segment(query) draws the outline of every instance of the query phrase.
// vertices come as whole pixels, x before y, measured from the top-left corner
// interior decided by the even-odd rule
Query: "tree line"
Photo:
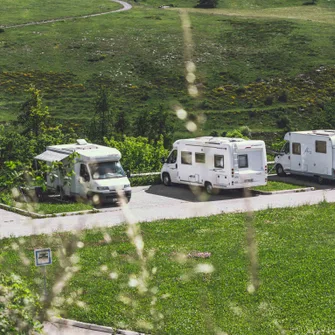
[[[35,184],[43,181],[41,177],[44,171],[36,170],[33,164],[35,156],[43,152],[47,146],[68,143],[75,143],[78,138],[84,138],[90,142],[116,147],[122,152],[122,162],[125,169],[135,172],[148,172],[160,170],[160,157],[167,155],[167,147],[170,145],[174,128],[171,114],[161,107],[139,114],[131,121],[125,110],[114,111],[106,88],[102,87],[97,94],[93,116],[80,135],[72,128],[56,122],[51,117],[48,107],[43,104],[41,91],[33,86],[28,91],[28,98],[20,107],[16,120],[0,125],[0,201],[6,202],[12,188],[28,184]]]

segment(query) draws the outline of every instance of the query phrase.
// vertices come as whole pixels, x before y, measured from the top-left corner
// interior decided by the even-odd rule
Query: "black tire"
[[[213,187],[211,183],[210,182],[206,182],[205,185],[205,187],[206,193],[210,195],[213,194]]]
[[[323,185],[325,182],[324,178],[321,176],[317,176],[317,180],[318,184]]]
[[[169,174],[167,173],[163,173],[162,177],[163,183],[165,186],[170,186],[171,184],[171,179]]]
[[[63,187],[59,186],[58,188],[58,192],[60,197],[60,200],[64,200],[66,196],[64,191]]]
[[[281,164],[277,164],[276,167],[276,172],[278,176],[286,176],[286,174],[284,170],[282,165]]]

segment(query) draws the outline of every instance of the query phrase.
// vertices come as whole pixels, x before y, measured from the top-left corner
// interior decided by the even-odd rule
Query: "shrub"
[[[210,136],[216,137],[219,136],[219,135],[217,131],[212,131],[210,134]]]
[[[239,128],[239,130],[243,136],[243,137],[250,138],[251,138],[251,134],[252,136],[250,128],[247,126],[243,126]]]
[[[162,138],[155,143],[151,141],[144,137],[130,137],[124,136],[122,140],[117,141],[113,138],[109,139],[106,138],[104,139],[107,146],[114,147],[118,149],[122,154],[122,164],[126,170],[130,170],[132,173],[155,172],[160,171],[161,167],[161,157],[167,157],[168,151],[164,147]]]
[[[278,100],[280,102],[286,103],[288,100],[288,93],[285,91],[284,91],[279,95]]]
[[[290,122],[290,119],[288,118],[289,117],[285,115],[281,117],[276,121],[277,126],[282,129],[285,128],[289,128],[291,120]]]
[[[216,8],[218,3],[218,0],[199,0],[198,4],[194,7],[199,8]]]
[[[267,96],[264,103],[266,104],[264,105],[272,105],[273,104],[273,100],[274,100],[273,96]]]
[[[41,333],[42,329],[42,325],[38,320],[38,314],[41,309],[38,296],[31,292],[27,286],[19,276],[12,274],[8,276],[2,274],[0,277],[0,295],[2,298],[0,301],[0,332],[4,334],[22,334]]]
[[[317,4],[317,0],[310,0],[312,1],[307,1],[302,4],[304,5],[316,5]]]

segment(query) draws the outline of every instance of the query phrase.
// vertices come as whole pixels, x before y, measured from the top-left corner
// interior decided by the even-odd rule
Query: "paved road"
[[[119,225],[125,222],[139,222],[152,221],[160,219],[187,218],[213,215],[222,213],[243,212],[249,210],[260,210],[270,208],[289,207],[299,206],[305,204],[315,204],[325,200],[329,202],[335,202],[335,190],[317,190],[308,192],[251,196],[244,198],[242,193],[238,191],[226,191],[207,200],[198,198],[193,192],[186,187],[180,186],[166,187],[161,185],[133,188],[133,196],[131,202],[123,207],[106,207],[101,209],[99,213],[91,214],[66,216],[40,219],[32,219],[0,209],[0,238],[12,236],[20,236],[40,234],[44,233],[49,234],[58,231],[68,231],[86,229],[97,227],[107,227]]]

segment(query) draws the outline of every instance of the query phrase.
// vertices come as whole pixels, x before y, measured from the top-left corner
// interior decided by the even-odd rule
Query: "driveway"
[[[162,185],[142,187],[134,187],[132,199],[128,205],[122,207],[107,207],[100,209],[98,213],[92,214],[74,215],[37,219],[33,219],[0,209],[0,238],[15,236],[20,236],[40,234],[50,234],[57,231],[67,231],[87,229],[98,227],[109,227],[126,223],[146,222],[164,219],[178,219],[214,215],[224,213],[241,212],[263,210],[269,208],[292,207],[308,204],[316,204],[322,201],[335,202],[335,190],[318,190],[307,192],[252,196],[244,197],[242,192],[223,192],[206,200],[195,196],[193,192],[186,187],[174,186],[168,188]]]

